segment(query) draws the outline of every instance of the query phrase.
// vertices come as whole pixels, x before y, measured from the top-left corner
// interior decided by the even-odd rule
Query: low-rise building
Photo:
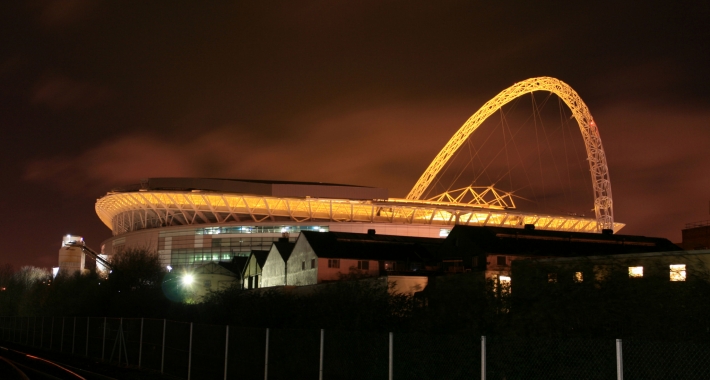
[[[286,285],[287,263],[295,244],[296,243],[289,242],[288,238],[280,238],[278,241],[273,243],[269,251],[262,267],[261,283],[261,287],[267,287],[282,286]]]
[[[569,232],[545,230],[537,230],[530,226],[525,229],[497,227],[455,226],[440,249],[441,270],[446,273],[479,272],[483,275],[483,279],[504,282],[511,281],[511,265],[516,260],[535,258],[572,257],[582,257],[600,255],[611,255],[671,251],[677,251],[681,249],[666,239],[627,235]]]
[[[657,280],[665,281],[669,283],[697,280],[710,281],[710,250],[697,250],[687,251],[680,250],[676,251],[652,252],[578,257],[554,258],[540,258],[515,261],[512,266],[513,291],[531,291],[551,283],[569,284],[578,283],[592,283],[600,287],[606,281],[611,279],[632,281]]]
[[[268,250],[264,251],[260,250],[253,250],[248,259],[242,276],[243,280],[243,289],[253,289],[262,287],[261,283],[263,266],[269,254]]]
[[[302,286],[334,281],[367,277],[377,277],[385,275],[421,275],[428,263],[435,260],[435,255],[443,240],[434,238],[424,238],[382,235],[377,235],[373,230],[366,234],[331,232],[301,233],[287,262],[286,285]]]

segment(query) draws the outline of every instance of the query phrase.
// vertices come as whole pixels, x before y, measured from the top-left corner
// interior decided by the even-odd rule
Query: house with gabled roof
[[[261,282],[262,273],[263,267],[269,254],[269,250],[252,250],[246,264],[242,275],[243,281],[243,289],[253,289],[262,287]]]
[[[317,232],[303,231],[299,237],[287,262],[286,285],[301,286],[337,281],[350,278],[377,277],[391,275],[419,275],[423,273],[427,264],[435,259],[435,254],[444,239],[383,235],[378,235],[373,231],[367,234],[336,232]]]
[[[261,287],[267,287],[282,286],[286,285],[287,262],[296,243],[289,242],[287,237],[284,237],[273,243],[262,266],[261,275]]]

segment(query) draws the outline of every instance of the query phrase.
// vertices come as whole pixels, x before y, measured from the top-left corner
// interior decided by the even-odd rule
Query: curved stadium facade
[[[252,250],[268,250],[273,242],[286,235],[293,242],[303,230],[365,233],[375,229],[377,234],[426,237],[445,237],[454,225],[495,226],[522,228],[526,225],[535,225],[535,229],[581,232],[600,232],[597,220],[585,217],[531,214],[501,207],[457,203],[389,198],[386,189],[360,186],[298,182],[192,178],[156,178],[144,180],[139,184],[116,189],[96,201],[96,213],[112,231],[114,236],[102,243],[102,254],[112,255],[124,248],[134,247],[152,249],[158,251],[162,265],[183,266],[218,261],[228,261],[237,256],[248,256]],[[617,224],[615,230],[622,228],[624,224]]]

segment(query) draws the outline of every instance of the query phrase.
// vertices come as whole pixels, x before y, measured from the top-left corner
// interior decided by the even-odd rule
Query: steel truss
[[[249,224],[258,223],[345,222],[379,223],[452,226],[457,225],[521,227],[526,224],[534,224],[538,229],[584,232],[595,232],[599,227],[596,220],[574,216],[563,216],[531,214],[491,207],[435,201],[415,201],[399,199],[368,201],[308,198],[285,198],[221,193],[140,191],[138,192],[110,193],[96,201],[96,211],[102,221],[117,235],[143,229],[185,225],[199,225],[219,223]],[[624,224],[616,223],[617,231]]]
[[[547,91],[555,94],[569,107],[580,128],[584,140],[591,173],[594,195],[594,208],[597,222],[595,227],[599,230],[606,229],[618,230],[613,221],[613,206],[609,174],[606,159],[598,129],[586,105],[578,94],[567,84],[557,79],[549,77],[536,77],[517,83],[501,92],[482,106],[476,113],[472,115],[454,135],[434,159],[412,189],[406,198],[412,200],[419,199],[442,168],[473,132],[490,116],[506,104],[522,95],[536,91]]]

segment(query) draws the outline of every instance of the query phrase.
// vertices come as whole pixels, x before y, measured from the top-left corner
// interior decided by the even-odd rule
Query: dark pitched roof
[[[295,243],[278,241],[273,243],[273,245],[281,256],[285,263],[286,262],[287,262],[292,252],[295,245]]]
[[[254,256],[259,267],[263,268],[265,262],[268,256],[269,252],[268,250],[252,250],[251,252],[251,256]]]
[[[455,226],[447,238],[442,251],[445,256],[455,254],[464,250],[481,253],[539,256],[549,256],[564,257],[634,253],[647,252],[672,251],[681,249],[665,238],[651,238],[642,236],[538,230],[528,230],[516,228],[464,226]]]
[[[432,257],[443,241],[442,239],[398,236],[336,232],[324,232],[302,231],[300,236],[306,239],[318,257],[328,258],[406,261],[427,261]]]
[[[242,275],[250,257],[238,256],[233,257],[231,262],[221,262],[218,264],[236,274]]]

